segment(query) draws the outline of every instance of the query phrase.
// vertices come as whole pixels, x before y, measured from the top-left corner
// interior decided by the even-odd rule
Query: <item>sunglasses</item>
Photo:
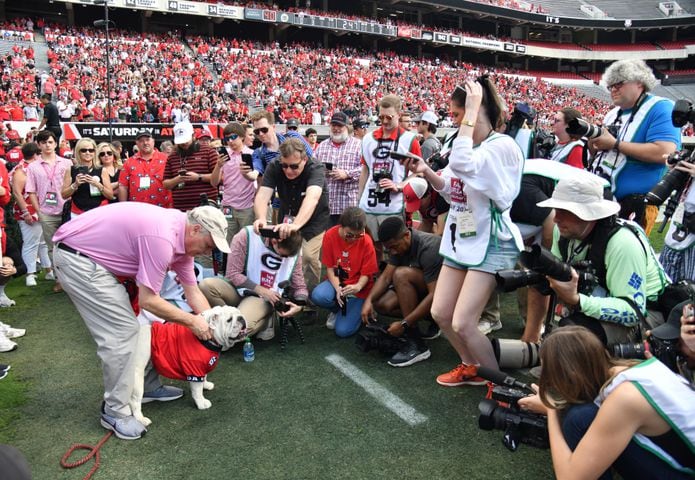
[[[380,115],[379,114],[378,119],[383,122],[385,121],[390,122],[394,117],[391,115]]]
[[[235,134],[231,134],[229,135],[224,137],[223,139],[225,143],[228,143],[230,141],[234,141],[238,139],[239,137],[239,135]]]
[[[301,162],[297,164],[289,164],[283,163],[281,162],[280,164],[282,169],[284,170],[288,169],[295,170],[295,171],[299,169],[301,165]]]
[[[344,232],[344,235],[345,239],[351,240],[361,238],[365,236],[365,234],[364,232],[357,234],[356,234],[349,232]]]
[[[91,148],[83,148],[78,151],[81,153],[94,153],[95,151],[95,149]]]
[[[267,134],[269,131],[269,127],[260,127],[262,128],[257,128],[253,130],[253,133],[256,135],[262,134],[260,133]]]
[[[617,82],[607,87],[609,91],[612,90],[620,90],[624,84],[624,82]]]
[[[109,151],[102,151],[104,152],[100,152],[98,156],[101,158],[101,157],[108,156],[113,156],[114,154],[113,152]]]

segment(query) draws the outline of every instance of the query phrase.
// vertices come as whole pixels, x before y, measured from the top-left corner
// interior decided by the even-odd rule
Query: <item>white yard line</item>
[[[423,423],[428,420],[428,417],[422,414],[384,387],[382,386],[358,368],[338,354],[332,354],[325,357],[326,360],[334,366],[347,377],[363,389],[376,400],[399,417],[409,425],[414,426]]]

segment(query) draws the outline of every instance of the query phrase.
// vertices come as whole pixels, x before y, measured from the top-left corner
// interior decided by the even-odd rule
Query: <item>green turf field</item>
[[[256,341],[256,362],[244,364],[240,348],[226,352],[210,377],[217,387],[206,395],[213,403],[211,410],[198,411],[189,396],[167,404],[146,404],[143,412],[154,421],[144,439],[128,442],[113,438],[104,445],[98,479],[187,479],[191,478],[306,479],[415,479],[552,478],[549,452],[522,445],[517,453],[508,452],[501,443],[502,431],[480,431],[477,426],[477,405],[485,391],[484,387],[443,388],[435,384],[435,376],[456,365],[456,357],[443,338],[430,342],[433,354],[429,360],[404,369],[390,368],[377,353],[363,354],[355,348],[353,339],[340,340],[320,322],[304,327],[308,339],[303,346],[292,332],[287,350],[281,353],[278,337],[268,342]],[[28,457],[35,479],[81,479],[90,467],[64,472],[58,461],[73,442],[95,443],[106,433],[97,420],[102,391],[100,370],[91,338],[65,294],[49,293],[52,282],[40,281],[38,287],[28,290],[20,279],[9,286],[8,294],[18,305],[1,311],[2,321],[28,330],[26,336],[17,340],[18,350],[0,355],[0,363],[10,363],[13,369],[0,384],[0,442],[16,446]],[[416,411],[418,422],[407,423],[354,383],[325,358],[336,354]],[[512,308],[504,307],[505,334],[517,337],[521,327]],[[508,297],[505,305],[516,304]]]

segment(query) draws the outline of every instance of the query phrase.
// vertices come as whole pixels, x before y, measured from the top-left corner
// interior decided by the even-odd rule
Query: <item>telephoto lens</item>
[[[490,341],[492,345],[494,354],[498,362],[500,368],[518,369],[521,368],[530,368],[539,365],[539,353],[540,345],[535,343],[525,342],[519,340],[490,338]]]

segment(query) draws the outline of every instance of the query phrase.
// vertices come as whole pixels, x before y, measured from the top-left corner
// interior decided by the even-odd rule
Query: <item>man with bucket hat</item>
[[[572,277],[567,283],[549,277],[550,286],[556,293],[559,301],[565,306],[560,326],[576,324],[586,327],[594,333],[607,345],[639,340],[640,323],[656,324],[661,322],[655,318],[647,318],[647,301],[656,301],[669,282],[643,230],[634,223],[616,218],[621,205],[603,198],[604,184],[599,178],[578,177],[559,180],[551,198],[538,203],[539,207],[555,208],[555,228],[552,253],[562,261],[572,265],[587,260],[591,262],[589,269],[595,278],[588,288],[582,288],[577,271],[572,268]]]

